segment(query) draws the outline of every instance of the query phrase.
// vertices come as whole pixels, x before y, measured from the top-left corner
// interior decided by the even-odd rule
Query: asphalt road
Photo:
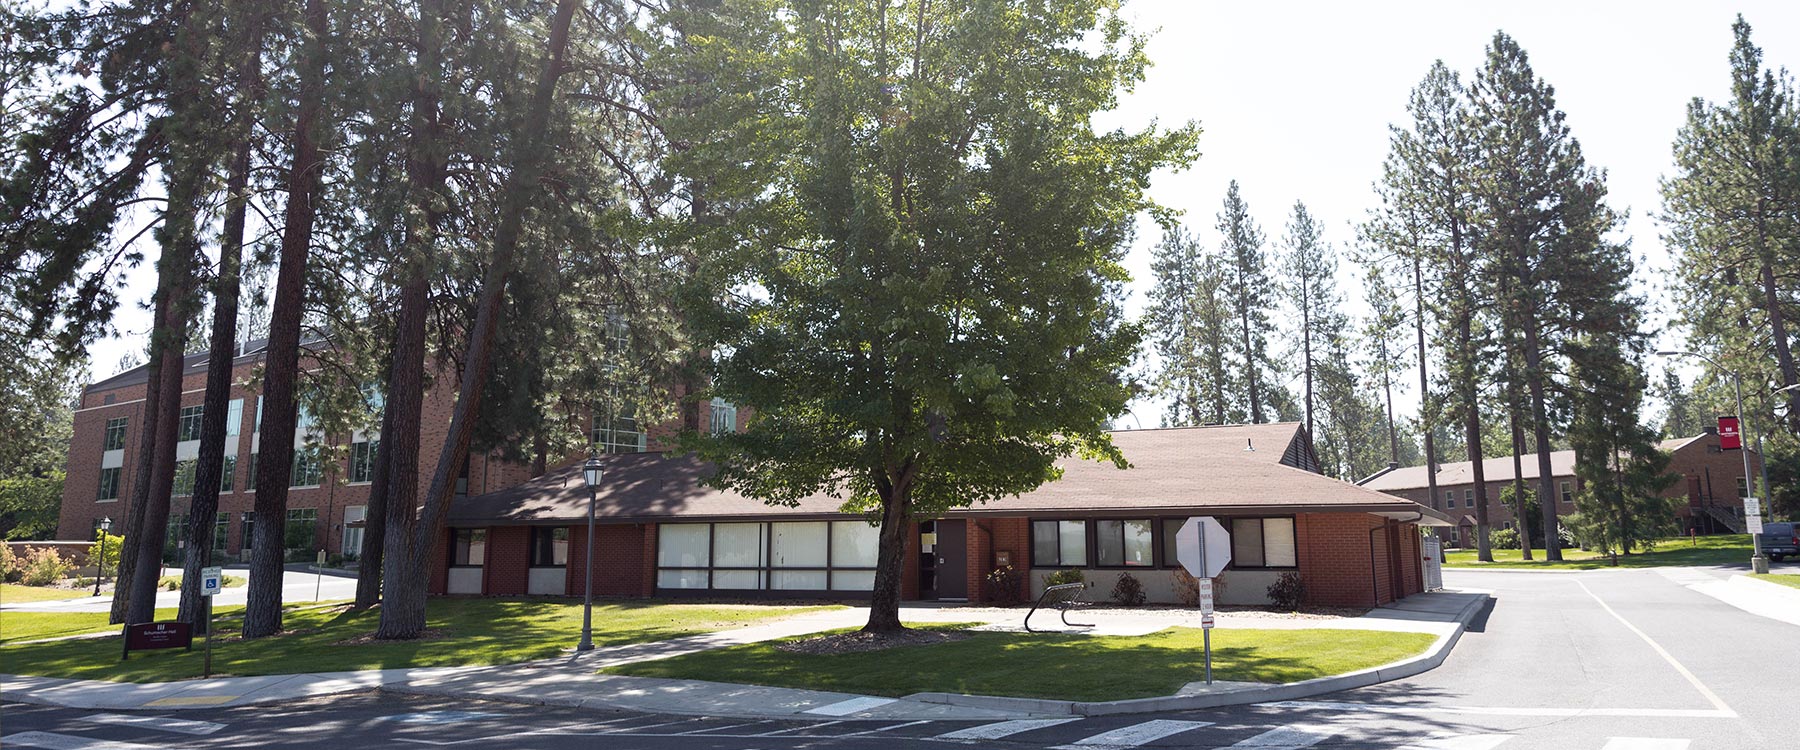
[[[791,748],[941,748],[950,742],[985,747],[1094,749],[1147,747],[1413,748],[1443,750],[1656,750],[1800,747],[1800,721],[1791,677],[1800,673],[1800,628],[1743,612],[1686,587],[1730,571],[1671,569],[1562,574],[1529,572],[1449,572],[1450,586],[1494,590],[1497,602],[1440,668],[1408,680],[1291,703],[1164,714],[1004,723],[833,719],[768,721],[615,713],[378,694],[351,695],[283,705],[201,711],[99,712],[5,704],[0,710],[0,746],[100,750],[149,750],[153,748],[318,747],[352,743],[356,749],[453,747],[500,748],[626,748],[652,750],[785,750]]]

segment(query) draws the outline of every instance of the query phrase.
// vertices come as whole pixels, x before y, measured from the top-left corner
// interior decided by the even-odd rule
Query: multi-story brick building
[[[1113,437],[1132,466],[1126,469],[1076,459],[1062,461],[1063,477],[1038,490],[908,525],[904,597],[951,600],[993,598],[1004,583],[992,575],[1003,567],[1016,571],[1017,595],[1040,590],[1049,573],[1080,569],[1104,587],[1123,572],[1140,579],[1152,601],[1178,599],[1174,531],[1188,516],[1214,515],[1233,532],[1234,561],[1220,580],[1221,602],[1261,603],[1269,585],[1286,572],[1299,573],[1314,604],[1370,606],[1423,590],[1419,526],[1448,525],[1449,520],[1419,504],[1320,475],[1310,438],[1298,424],[1287,423],[1117,432]],[[785,508],[703,484],[712,469],[690,456],[668,452],[675,427],[618,419],[593,432],[594,443],[606,446],[606,476],[597,491],[594,580],[596,593],[620,596],[865,596],[873,585],[876,531],[862,514],[843,511],[841,499],[820,494]],[[496,455],[474,455],[463,468],[429,586],[435,594],[578,595],[585,582],[587,492],[574,456],[551,462],[544,474]],[[85,539],[101,516],[122,519],[135,463],[147,373],[141,367],[97,383],[84,391],[75,419],[59,537]],[[322,435],[304,419],[290,440],[336,445],[335,459],[318,465],[304,455],[297,462],[288,504],[289,547],[310,558],[313,551],[356,552],[378,434]],[[229,559],[243,559],[254,522],[251,471],[261,442],[256,392],[239,384],[232,392],[216,547]],[[176,457],[190,463],[197,455],[206,361],[198,354],[187,359]],[[427,392],[421,439],[429,458],[447,428],[454,399],[443,388]],[[700,403],[696,424],[740,430],[744,417],[726,403]],[[234,361],[234,382],[246,383],[263,354],[255,349]],[[172,503],[172,529],[180,529],[188,489],[181,484]]]
[[[1677,510],[1682,530],[1703,534],[1743,531],[1744,460],[1740,452],[1721,450],[1718,433],[1710,431],[1693,437],[1663,441],[1658,447],[1670,455],[1669,472],[1678,477],[1660,495],[1681,500]],[[1395,468],[1363,480],[1363,486],[1417,502],[1449,515],[1456,525],[1446,532],[1454,545],[1474,538],[1476,497],[1471,461],[1439,464],[1436,478],[1439,496],[1430,497],[1425,466]],[[1484,459],[1483,465],[1490,524],[1495,529],[1516,527],[1515,509],[1500,501],[1501,491],[1513,482],[1512,456]],[[1558,516],[1575,512],[1574,495],[1583,486],[1575,470],[1575,453],[1571,450],[1551,452],[1552,478],[1558,491],[1552,505]],[[1539,474],[1536,454],[1522,456],[1522,474],[1528,489],[1536,490]],[[1761,471],[1761,457],[1751,450],[1750,459],[1753,474]]]

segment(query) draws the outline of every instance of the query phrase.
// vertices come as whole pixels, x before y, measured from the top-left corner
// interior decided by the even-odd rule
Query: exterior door
[[[936,542],[934,548],[935,560],[936,598],[940,600],[966,600],[968,596],[967,582],[966,533],[966,520],[939,520],[935,522]]]

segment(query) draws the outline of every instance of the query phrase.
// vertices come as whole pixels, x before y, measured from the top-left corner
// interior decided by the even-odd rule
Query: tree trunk
[[[1781,381],[1777,386],[1788,386],[1800,382],[1800,375],[1797,371],[1774,274],[1772,266],[1766,263],[1760,268],[1764,304],[1768,309],[1769,323]],[[1788,402],[1787,425],[1789,432],[1800,435],[1800,387],[1784,393]]]
[[[1525,339],[1526,379],[1531,402],[1534,435],[1537,443],[1537,460],[1540,477],[1538,492],[1544,526],[1546,561],[1562,561],[1556,511],[1556,499],[1550,456],[1551,451],[1547,403],[1538,331],[1534,313],[1528,315],[1523,328]]]
[[[1472,328],[1471,313],[1465,311],[1459,314],[1457,335],[1463,371],[1458,373],[1460,394],[1463,403],[1465,438],[1472,474],[1475,508],[1478,561],[1493,562],[1490,536],[1491,529],[1486,495],[1484,457],[1481,435],[1479,392],[1474,371],[1474,354],[1472,350]]]
[[[325,0],[306,0],[304,8],[306,31],[302,45],[303,66],[300,72],[300,104],[293,133],[294,153],[288,181],[288,196],[272,310],[263,384],[262,433],[271,439],[261,441],[258,458],[253,551],[243,629],[245,639],[267,636],[280,632],[287,499],[294,454],[293,440],[297,419],[296,389],[301,326],[304,309],[304,283],[324,164],[320,140],[324,118],[324,83],[329,29]]]
[[[178,251],[160,262],[144,404],[139,446],[121,547],[110,618],[113,624],[145,621],[142,610],[131,606],[138,593],[135,584],[144,546],[152,528],[160,540],[150,568],[151,584],[150,596],[154,596],[154,581],[160,577],[161,536],[165,533],[167,508],[174,474],[174,452],[184,359],[181,343],[185,329],[177,312],[187,277],[191,275],[191,256]],[[145,511],[157,503],[158,495],[163,509],[162,526],[151,526]]]
[[[869,618],[861,631],[874,633],[895,632],[905,629],[898,616],[902,581],[905,574],[904,561],[910,506],[910,488],[895,488],[888,491],[883,499],[883,517],[879,535],[877,569],[872,591]]]
[[[1521,543],[1522,560],[1529,561],[1533,560],[1529,527],[1529,520],[1525,503],[1525,485],[1522,477],[1523,429],[1519,419],[1519,406],[1516,398],[1515,389],[1509,386],[1508,407],[1512,444],[1514,507]]]
[[[146,506],[156,447],[159,443],[157,426],[163,391],[161,374],[163,360],[153,332],[147,365],[146,396],[143,403],[138,430],[139,445],[135,454],[136,463],[130,484],[125,517],[118,528],[123,535],[110,610],[109,622],[116,625],[125,622],[131,589],[129,583],[136,569],[136,550],[142,536],[142,509]],[[158,293],[155,298],[153,320],[159,323],[166,317],[167,295]]]
[[[1311,348],[1310,299],[1304,287],[1311,282],[1304,278],[1300,280],[1303,290],[1301,297],[1302,333],[1305,400],[1305,427],[1309,441],[1317,438],[1314,429],[1314,366]],[[1347,444],[1343,449],[1348,450]]]
[[[173,480],[176,468],[175,452],[184,361],[183,344],[186,332],[186,299],[190,296],[194,245],[183,241],[175,254],[180,268],[178,280],[170,290],[172,298],[167,309],[168,316],[159,322],[153,337],[161,351],[158,389],[162,391],[158,404],[157,441],[153,450],[149,486],[140,510],[135,508],[128,515],[139,522],[134,569],[129,577],[119,579],[115,587],[129,587],[125,621],[132,623],[153,621],[156,591],[161,574]]]
[[[1422,270],[1423,264],[1421,256],[1415,253],[1413,265],[1415,285],[1415,327],[1417,338],[1417,349],[1421,395],[1421,425],[1423,429],[1423,444],[1427,469],[1427,486],[1431,507],[1438,508],[1441,501],[1436,480],[1437,466],[1428,372],[1425,326],[1424,288]]]
[[[403,287],[396,322],[395,341],[389,368],[381,439],[367,517],[373,520],[365,528],[356,607],[369,607],[377,601],[390,602],[395,586],[383,584],[393,581],[394,567],[405,559],[405,546],[415,517],[419,471],[420,431],[422,425],[423,373],[429,279],[416,267],[407,285]]]
[[[200,597],[200,573],[213,559],[220,487],[223,479],[233,361],[237,354],[237,333],[242,251],[244,241],[256,106],[260,103],[261,77],[262,15],[254,8],[247,14],[244,40],[250,47],[238,69],[239,100],[232,135],[237,145],[226,183],[227,209],[220,237],[220,257],[215,289],[214,316],[209,351],[203,422],[186,534],[188,545],[184,563],[178,619],[192,624],[195,633],[204,633],[209,624]]]
[[[1250,423],[1259,424],[1263,422],[1260,396],[1257,380],[1257,364],[1252,347],[1252,339],[1250,321],[1250,299],[1239,300],[1241,306],[1240,315],[1244,346],[1245,370],[1250,401]]]
[[[547,160],[545,141],[556,84],[565,70],[564,58],[576,0],[559,0],[551,23],[545,63],[535,86],[505,191],[499,221],[494,236],[494,254],[486,272],[464,362],[464,369],[452,418],[417,525],[412,530],[404,557],[389,555],[386,585],[390,592],[382,608],[377,638],[408,639],[420,637],[425,627],[425,592],[431,552],[439,547],[433,543],[441,535],[454,487],[454,473],[468,455],[491,362],[494,336],[525,213],[537,191],[539,178]]]

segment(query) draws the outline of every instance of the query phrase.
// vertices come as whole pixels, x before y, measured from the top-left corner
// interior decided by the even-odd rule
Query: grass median
[[[803,654],[781,650],[776,643],[759,643],[603,669],[608,674],[702,680],[892,696],[931,692],[1078,700],[1110,700],[1171,695],[1187,683],[1203,679],[1202,630],[1172,627],[1150,635],[1130,637],[984,632],[971,632],[964,640],[928,645],[899,646],[878,651],[835,654]],[[1325,629],[1272,630],[1220,629],[1212,631],[1214,680],[1284,683],[1350,672],[1396,661],[1422,653],[1436,637],[1423,633]]]
[[[1749,574],[1751,578],[1797,589],[1800,589],[1800,575],[1781,573],[1783,574],[1775,574]]]
[[[51,586],[31,586],[9,583],[0,583],[0,603],[20,603],[74,599],[90,596],[93,592],[87,588],[66,588]]]
[[[1675,537],[1658,540],[1650,550],[1619,556],[1617,567],[1626,568],[1747,563],[1752,553],[1749,535],[1736,534],[1693,537]],[[1612,556],[1575,548],[1562,549],[1564,560],[1557,562],[1545,561],[1543,549],[1533,549],[1534,560],[1524,562],[1521,550],[1492,550],[1494,562],[1480,562],[1474,549],[1449,550],[1445,554],[1445,566],[1452,568],[1486,568],[1588,570],[1614,567]]]
[[[285,614],[283,634],[245,642],[236,635],[242,613],[220,608],[218,634],[214,643],[214,675],[255,675],[393,668],[504,664],[552,657],[572,647],[579,638],[582,616],[581,602],[558,599],[432,599],[428,604],[427,636],[414,641],[376,641],[371,638],[379,618],[378,611],[350,611],[346,605],[323,606],[299,605]],[[192,652],[173,650],[136,653],[121,663],[119,641],[115,637],[0,646],[0,672],[133,682],[156,682],[200,677],[203,655],[198,639]],[[598,647],[645,642],[737,627],[824,608],[720,604],[681,604],[609,601],[595,604],[593,640]],[[47,614],[0,612],[0,630],[10,638],[14,616]],[[95,613],[103,626],[107,615]],[[159,610],[159,619],[173,615]]]

